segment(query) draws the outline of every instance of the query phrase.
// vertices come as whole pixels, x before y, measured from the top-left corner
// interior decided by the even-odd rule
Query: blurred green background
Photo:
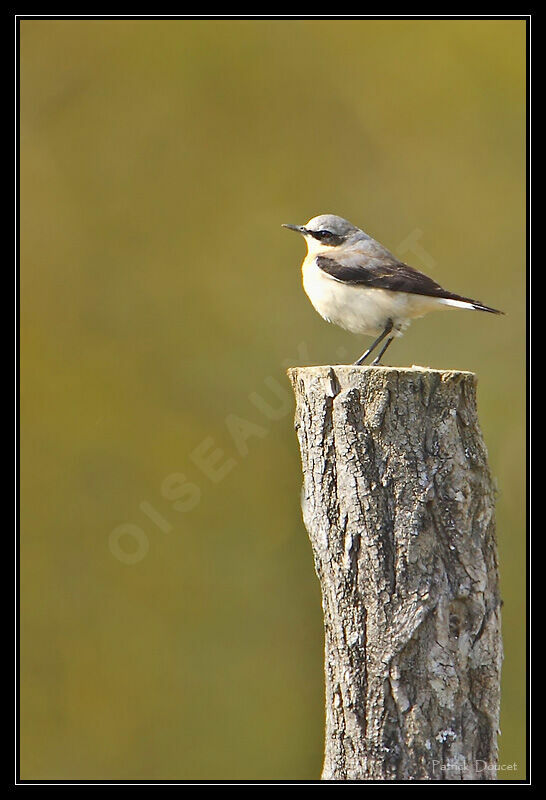
[[[320,775],[323,739],[322,617],[318,584],[299,506],[301,477],[298,447],[292,425],[293,401],[285,373],[288,364],[352,362],[368,342],[322,322],[300,288],[304,242],[279,226],[323,213],[342,214],[448,288],[506,310],[506,317],[450,312],[421,319],[390,349],[387,363],[473,370],[478,374],[480,418],[499,490],[498,519],[505,650],[503,677],[501,761],[519,764],[513,778],[525,777],[524,551],[525,189],[525,23],[521,21],[228,21],[21,21],[21,505],[21,771],[24,779],[315,779]]]

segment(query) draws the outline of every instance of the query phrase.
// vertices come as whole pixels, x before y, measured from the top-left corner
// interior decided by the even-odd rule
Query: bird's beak
[[[306,230],[304,226],[300,226],[292,224],[283,224],[282,227],[298,232],[304,235],[306,232]]]

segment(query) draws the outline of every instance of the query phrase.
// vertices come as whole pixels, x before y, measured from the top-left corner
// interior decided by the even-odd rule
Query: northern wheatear
[[[381,244],[343,218],[328,214],[314,217],[304,226],[288,224],[283,226],[303,234],[309,251],[302,265],[303,287],[314,307],[323,318],[349,331],[378,337],[354,364],[360,365],[386,337],[386,342],[372,364],[378,364],[393,339],[402,335],[412,320],[432,311],[450,307],[483,311],[498,314],[502,312],[484,305],[480,302],[445,290],[431,278],[400,261]]]

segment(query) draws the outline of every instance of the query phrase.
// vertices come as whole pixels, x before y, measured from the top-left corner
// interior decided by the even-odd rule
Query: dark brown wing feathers
[[[436,282],[424,274],[402,262],[371,257],[364,263],[356,265],[346,265],[328,257],[319,256],[316,261],[320,269],[338,281],[345,283],[421,295],[465,302],[473,305],[476,309],[496,313],[502,313],[479,302],[471,299],[445,290]]]

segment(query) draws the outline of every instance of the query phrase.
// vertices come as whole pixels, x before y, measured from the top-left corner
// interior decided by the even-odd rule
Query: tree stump
[[[302,510],[321,587],[325,629],[326,730],[323,781],[495,780],[496,776],[501,660],[500,607],[494,515],[495,494],[476,411],[476,379],[472,373],[416,368],[321,366],[288,370],[296,397],[295,425],[300,445],[303,471]]]

